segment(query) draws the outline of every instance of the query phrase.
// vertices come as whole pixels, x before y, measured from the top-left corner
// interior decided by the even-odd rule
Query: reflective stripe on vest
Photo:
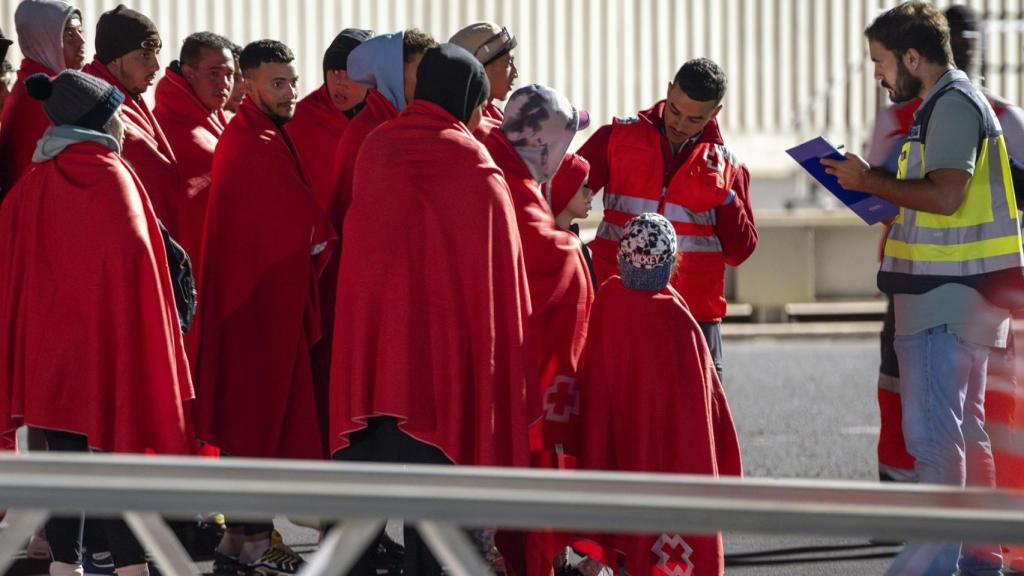
[[[658,213],[659,201],[617,194],[605,193],[603,201],[605,209],[635,215],[646,213]],[[681,223],[694,224],[706,226],[713,226],[716,222],[716,214],[714,210],[703,212],[694,212],[678,204],[665,201],[664,216],[671,221]]]
[[[722,252],[722,246],[720,241],[717,236],[699,236],[695,235],[677,234],[677,248],[679,252],[706,253],[718,253]],[[624,228],[606,221],[602,221],[597,232],[597,237],[611,241],[618,244],[624,234]]]
[[[986,100],[967,80],[954,80],[919,110],[910,134],[901,151],[897,176],[901,180],[924,178],[926,174],[924,138],[932,106],[946,91],[957,90],[966,95],[980,112],[985,122],[985,132],[964,201],[954,214],[947,216],[903,208],[894,223],[885,245],[881,272],[924,277],[963,277],[976,276],[1024,266],[1019,223],[1005,144],[999,125]]]

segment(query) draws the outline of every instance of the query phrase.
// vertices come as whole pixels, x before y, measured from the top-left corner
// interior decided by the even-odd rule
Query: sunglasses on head
[[[480,58],[481,52],[488,56],[480,61],[484,64],[489,63],[505,52],[512,49],[515,43],[515,37],[508,31],[506,27],[502,27],[500,31],[489,38],[478,47],[474,53],[475,57]],[[492,44],[498,44],[493,49]]]

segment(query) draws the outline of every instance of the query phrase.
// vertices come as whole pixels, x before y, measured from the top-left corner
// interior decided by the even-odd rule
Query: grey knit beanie
[[[656,213],[645,213],[628,220],[619,246],[618,255],[620,274],[624,285],[629,289],[649,291],[660,291],[667,286],[673,271],[677,249],[675,230],[666,218]]]
[[[66,70],[51,80],[46,74],[39,73],[28,78],[25,84],[26,90],[30,96],[43,102],[43,109],[54,125],[73,125],[98,131],[102,130],[124,100],[123,93],[102,79],[74,70]]]

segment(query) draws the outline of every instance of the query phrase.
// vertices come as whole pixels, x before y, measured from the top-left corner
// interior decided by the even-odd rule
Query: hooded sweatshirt
[[[63,52],[63,30],[66,23],[73,16],[81,17],[80,12],[70,4],[61,0],[27,0],[19,4],[15,14],[16,28],[20,50],[25,56],[17,73],[17,82],[11,92],[0,115],[0,199],[4,191],[8,191],[31,165],[36,143],[51,124],[43,110],[41,102],[30,97],[25,90],[24,81],[33,74],[43,73],[52,77],[66,69]]]
[[[60,126],[51,126],[37,143],[32,159],[36,163],[41,163],[56,157],[68,147],[78,142],[96,142],[119,154],[121,150],[120,143],[109,134],[73,125],[62,125]]]
[[[374,37],[364,42],[352,51],[347,62],[349,78],[370,88],[367,96],[365,109],[357,115],[347,127],[336,148],[333,164],[336,168],[332,178],[334,193],[325,207],[335,229],[340,229],[352,195],[352,183],[357,155],[366,136],[378,126],[396,117],[407,105],[404,94],[404,62],[403,49],[404,31]]]
[[[63,48],[63,31],[68,20],[73,16],[81,17],[80,11],[69,3],[62,0],[24,0],[18,7],[15,14],[15,20],[19,46],[24,57],[33,60],[51,70],[54,75],[66,69]]]
[[[404,90],[404,31],[374,37],[364,42],[350,53],[348,63],[348,76],[354,81],[376,90],[382,95],[400,112],[407,106]]]

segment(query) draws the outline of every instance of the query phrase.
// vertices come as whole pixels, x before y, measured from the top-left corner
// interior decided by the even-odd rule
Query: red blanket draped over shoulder
[[[196,425],[199,438],[234,456],[293,458],[321,458],[324,454],[314,398],[309,348],[320,338],[317,279],[334,242],[333,233],[304,178],[284,133],[247,98],[220,138],[214,158],[200,288],[201,339],[196,372]]]
[[[335,167],[333,161],[339,143],[349,123],[348,117],[333,105],[326,84],[298,102],[293,119],[286,125],[286,130],[292,141],[301,166],[321,207],[326,213],[330,213],[335,195],[334,179]],[[320,280],[322,340],[313,349],[313,367],[319,416],[326,427],[329,417],[329,396],[328,387],[330,368],[330,355],[333,339],[333,327],[340,251],[335,250],[330,256]],[[341,220],[332,220],[332,226],[340,230]]]
[[[486,146],[495,162],[502,170],[510,189],[524,254],[531,297],[532,314],[527,334],[528,348],[535,367],[542,399],[541,414],[531,416],[543,418],[542,423],[531,430],[531,443],[533,451],[552,451],[558,443],[568,452],[574,453],[575,428],[578,423],[579,400],[576,382],[578,363],[583,351],[594,291],[578,238],[568,232],[558,229],[550,209],[530,171],[497,122],[490,120],[483,122],[475,134]]]
[[[176,208],[182,190],[177,162],[170,145],[158,122],[143,99],[133,97],[102,63],[95,60],[84,67],[82,71],[102,79],[119,89],[125,97],[121,110],[126,125],[123,155],[136,172],[150,198],[157,217],[176,240],[181,235]]]
[[[356,159],[364,141],[373,130],[382,124],[398,116],[398,111],[390,101],[376,90],[372,89],[367,92],[366,106],[349,124],[337,145],[333,161],[334,171],[332,178],[333,186],[333,195],[329,200],[328,213],[334,226],[340,226],[351,203],[353,192],[353,178],[355,173]]]
[[[414,100],[399,118],[380,127],[365,140],[355,176],[355,193],[343,232],[343,248],[337,310],[331,384],[333,451],[348,446],[348,434],[363,427],[368,416],[396,415],[404,432],[439,448],[456,464],[525,466],[528,462],[526,384],[523,361],[523,319],[527,314],[528,296],[521,250],[508,188],[483,146],[451,115],[432,103]]]
[[[292,141],[304,173],[323,208],[327,210],[335,190],[333,177],[335,169],[333,159],[339,143],[350,121],[346,115],[334,106],[326,85],[322,85],[319,89],[311,93],[297,103],[294,116],[286,126],[286,130]]]
[[[6,101],[0,119],[0,198],[12,189],[17,180],[31,167],[33,154],[37,142],[51,124],[42,107],[42,102],[29,96],[25,88],[24,80],[39,72],[53,77],[54,71],[26,57],[22,62],[17,74],[17,81]]]
[[[156,102],[153,113],[163,132],[177,162],[182,188],[174,197],[177,226],[177,234],[172,234],[187,252],[192,260],[194,270],[201,270],[200,253],[211,181],[214,151],[228,121],[221,110],[211,111],[203,105],[184,77],[168,68],[156,88]]]
[[[8,195],[0,212],[0,432],[11,433],[19,424],[83,434],[94,449],[116,452],[188,453],[181,400],[192,398],[191,383],[183,349],[163,242],[150,203],[134,173],[117,154],[97,142],[72,144],[53,159],[34,166]]]
[[[594,306],[582,372],[582,418],[580,467],[601,470],[719,475],[741,475],[741,465],[738,440],[726,399],[701,331],[680,296],[670,287],[659,293],[629,290],[616,275],[602,285]],[[695,576],[722,575],[724,566],[721,536],[658,534],[633,536],[609,535],[597,539],[607,548],[625,551],[627,572],[638,575],[685,573],[690,563]]]

